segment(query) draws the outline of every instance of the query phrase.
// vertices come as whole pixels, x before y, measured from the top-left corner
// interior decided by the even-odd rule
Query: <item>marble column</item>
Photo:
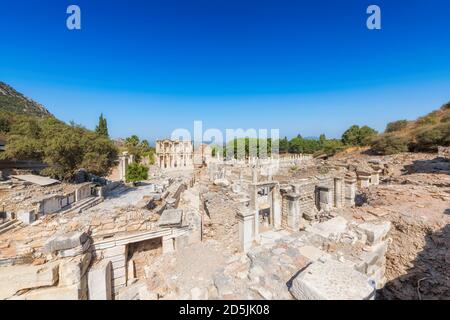
[[[302,217],[300,211],[299,201],[300,195],[295,193],[291,193],[286,195],[287,205],[287,217],[286,221],[287,225],[288,228],[294,231],[298,231],[300,227],[300,222]]]
[[[343,205],[342,201],[342,197],[343,187],[342,189],[343,179],[341,178],[335,178],[334,181],[334,197],[335,207],[337,208],[341,208]]]
[[[346,177],[345,182],[345,197],[346,205],[351,207],[355,205],[356,189],[356,178],[354,177]]]
[[[272,191],[272,202],[273,222],[275,230],[277,230],[281,229],[281,196],[278,187],[274,187]]]

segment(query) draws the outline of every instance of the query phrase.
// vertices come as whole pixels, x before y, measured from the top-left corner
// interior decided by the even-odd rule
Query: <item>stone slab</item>
[[[57,283],[58,279],[59,262],[51,263],[38,266],[32,266],[30,265],[22,266],[0,267],[0,300],[10,297],[20,290],[37,288],[47,286],[51,286]]]
[[[158,226],[163,227],[168,227],[181,226],[182,224],[183,210],[179,209],[168,209],[164,211],[163,212],[158,222]]]
[[[316,261],[322,258],[324,260],[329,258],[331,256],[325,252],[313,246],[303,246],[298,249],[300,254],[308,259],[312,261]]]
[[[374,299],[375,295],[375,290],[374,285],[368,277],[349,266],[334,260],[328,260],[323,263],[317,262],[311,264],[295,277],[290,288],[291,293],[297,300],[365,300]]]
[[[306,231],[308,231],[322,236],[325,238],[329,238],[331,234],[335,235],[339,235],[347,230],[347,220],[340,216],[338,216],[331,219],[321,223],[319,223],[307,228]]]
[[[86,233],[82,232],[72,232],[64,234],[55,236],[48,239],[44,246],[43,250],[48,253],[57,251],[71,249],[76,247],[81,246],[87,241],[88,237]]]
[[[10,177],[20,180],[25,181],[42,186],[49,186],[55,184],[60,183],[60,181],[46,177],[34,175],[13,175]]]
[[[363,223],[358,226],[359,229],[364,232],[367,236],[367,242],[370,246],[371,245],[378,243],[384,239],[386,237],[389,232],[391,228],[391,222],[389,221],[385,221],[381,223],[368,223],[370,222]]]
[[[82,289],[77,285],[72,286],[43,288],[41,289],[31,291],[21,296],[14,298],[20,300],[85,300],[86,297]]]

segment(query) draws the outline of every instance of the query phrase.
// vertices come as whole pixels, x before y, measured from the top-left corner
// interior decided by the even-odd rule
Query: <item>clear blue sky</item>
[[[65,121],[73,120],[90,128],[94,127],[101,112],[105,113],[112,137],[124,137],[135,133],[152,141],[167,136],[176,128],[192,128],[194,120],[202,120],[206,128],[280,128],[282,136],[317,136],[321,133],[338,138],[351,124],[368,125],[382,131],[387,122],[403,118],[412,119],[439,107],[450,99],[450,0],[403,0],[387,1],[344,0],[340,1],[322,0],[296,1],[276,0],[150,0],[144,1],[66,0],[0,0],[0,79],[44,105],[59,118]],[[66,7],[71,4],[80,5],[82,13],[82,31],[69,31],[66,27]],[[382,12],[382,31],[371,31],[366,28],[366,7],[371,4],[380,5]]]

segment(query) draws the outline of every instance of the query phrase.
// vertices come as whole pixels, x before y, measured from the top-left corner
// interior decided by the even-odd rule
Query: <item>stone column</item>
[[[277,230],[281,229],[281,196],[278,187],[274,187],[272,191],[272,202],[273,218],[273,222],[275,230]]]
[[[258,172],[257,168],[253,167],[252,170],[252,182],[253,184],[257,184],[258,182]]]
[[[369,173],[363,172],[359,172],[357,173],[358,177],[359,185],[361,188],[366,188],[370,186],[370,180],[371,174]]]
[[[259,241],[259,212],[257,204],[257,186],[256,184],[252,184],[249,189],[250,195],[250,208],[254,214],[254,237],[255,241]]]
[[[372,173],[371,180],[373,185],[379,185],[380,176],[381,170],[376,170]]]
[[[295,193],[291,193],[286,195],[288,209],[287,212],[287,224],[288,228],[294,231],[298,231],[300,227],[301,214],[300,212],[299,201],[300,195]]]
[[[239,235],[240,247],[243,252],[247,252],[251,248],[254,238],[253,232],[255,215],[251,209],[247,207],[243,207],[238,211],[237,216],[238,221],[239,225]]]
[[[334,181],[334,199],[336,208],[341,208],[343,204],[342,201],[342,191],[343,193],[342,186],[342,182],[343,182],[342,178],[335,178]]]
[[[355,205],[356,189],[356,178],[354,177],[346,177],[345,180],[345,199],[346,205],[351,207]]]

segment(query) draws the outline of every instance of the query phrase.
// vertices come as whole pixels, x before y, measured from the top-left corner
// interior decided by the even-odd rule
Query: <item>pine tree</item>
[[[107,137],[109,137],[108,129],[107,125],[107,122],[106,117],[105,119],[102,113],[99,118],[99,122],[97,126],[95,131],[100,135]]]

